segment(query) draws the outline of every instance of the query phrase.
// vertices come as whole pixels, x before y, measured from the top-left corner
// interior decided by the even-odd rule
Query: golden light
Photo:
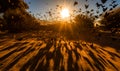
[[[64,18],[68,18],[70,15],[69,10],[67,8],[63,8],[65,9],[62,9],[61,13],[61,17]]]

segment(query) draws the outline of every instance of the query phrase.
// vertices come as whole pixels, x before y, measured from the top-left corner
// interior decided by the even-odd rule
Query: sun
[[[69,10],[67,8],[63,8],[65,9],[62,9],[61,13],[61,17],[64,18],[68,18],[70,15]]]

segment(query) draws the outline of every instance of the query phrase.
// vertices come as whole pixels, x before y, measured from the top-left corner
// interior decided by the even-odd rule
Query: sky
[[[38,15],[44,16],[46,13],[47,12],[51,10],[51,8],[53,12],[54,12],[58,11],[56,9],[56,5],[65,6],[70,10],[71,13],[73,9],[74,10],[79,10],[79,8],[81,8],[83,13],[85,11],[86,11],[86,9],[85,9],[84,4],[89,4],[89,6],[87,10],[92,10],[91,9],[97,10],[101,13],[102,13],[102,9],[100,8],[101,9],[97,9],[96,5],[97,1],[98,3],[102,3],[101,0],[86,0],[88,1],[84,0],[24,0],[29,6],[29,7],[28,11],[32,13],[30,14],[34,14],[37,18],[42,18]],[[107,1],[104,5],[109,8],[110,8],[109,4],[113,1],[111,0],[107,0]],[[120,1],[120,0],[116,0],[117,2],[115,3],[119,4],[117,7],[120,7]],[[74,7],[74,2],[76,1],[79,3],[75,6]]]

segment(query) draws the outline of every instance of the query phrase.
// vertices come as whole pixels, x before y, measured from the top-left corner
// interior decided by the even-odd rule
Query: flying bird
[[[113,4],[113,8],[117,7],[118,5],[119,4],[115,4],[114,6]]]
[[[96,11],[97,15],[99,12],[100,11]]]
[[[114,9],[112,8],[109,9],[110,11]]]
[[[87,14],[91,13],[89,12],[91,11],[86,11]]]
[[[109,6],[112,6],[112,4],[109,4]]]
[[[48,12],[49,16],[53,16],[52,15],[51,11]]]
[[[91,13],[92,12],[95,10],[91,9]]]
[[[74,6],[78,5],[78,2],[76,0],[74,3]]]
[[[97,14],[95,17],[96,18],[98,18]]]
[[[102,8],[106,6],[102,5],[101,4]]]
[[[98,1],[96,4],[97,8],[101,8],[99,7],[103,4],[99,4]]]
[[[101,0],[101,1],[103,4],[106,3],[107,0]]]
[[[116,1],[112,1],[112,4],[116,3]]]
[[[55,5],[58,7],[59,7],[59,5]]]
[[[94,14],[92,13],[89,15],[92,16]]]
[[[31,4],[31,2],[27,3],[30,4]]]
[[[86,10],[89,6],[90,5],[85,4],[85,5]]]
[[[105,7],[107,8],[103,8],[103,12],[104,12],[109,8]]]

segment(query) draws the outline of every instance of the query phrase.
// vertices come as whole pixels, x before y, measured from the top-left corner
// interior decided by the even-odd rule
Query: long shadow
[[[15,44],[5,47],[4,48],[0,50],[1,51],[10,50],[8,49],[15,48],[17,45],[17,47],[28,43],[28,42],[21,43],[17,42]]]
[[[15,59],[9,63],[10,64],[6,66],[3,70],[3,71],[7,71],[15,65],[18,61],[31,52],[35,50],[34,48],[29,47],[27,50],[15,57]]]
[[[77,62],[79,59],[80,59],[80,55],[77,51],[77,47],[74,48],[76,49],[70,50],[68,49],[67,44],[66,42],[64,45],[68,53],[68,64],[67,62],[68,66],[68,71],[78,71],[79,69]],[[75,58],[71,55],[74,53],[75,53],[76,61],[76,62],[73,62],[73,58]],[[70,47],[72,48],[71,44]]]
[[[85,67],[86,69],[83,68],[82,64],[78,64],[78,61],[82,60],[82,59],[87,62],[88,65],[94,70],[105,71],[107,66],[111,66],[117,71],[119,70],[115,64],[104,56],[105,55],[104,52],[108,54],[113,57],[111,59],[115,61],[114,59],[115,57],[120,58],[120,55],[109,51],[102,48],[102,47],[100,48],[93,45],[83,44],[80,42],[73,42],[73,46],[71,46],[70,42],[72,41],[68,41],[68,44],[67,41],[65,43],[61,43],[61,41],[58,42],[60,43],[56,43],[57,40],[54,38],[51,39],[51,38],[47,41],[46,45],[47,44],[44,48],[39,48],[38,53],[32,57],[25,63],[24,64],[20,69],[20,71],[26,71],[28,69],[31,71],[49,71],[51,68],[50,64],[50,60],[53,60],[53,69],[51,70],[56,71],[65,71],[65,67],[64,58],[65,57],[62,53],[61,51],[64,51],[65,48],[66,50],[65,54],[66,53],[68,54],[67,65],[67,70],[70,71],[83,71],[85,70],[90,71],[90,68],[89,67]],[[5,71],[9,70],[12,67],[22,58],[31,52],[35,51],[35,49],[30,47],[25,50],[27,51],[25,51],[17,56],[16,56],[14,60],[7,65],[4,70]],[[19,48],[21,49],[14,50],[9,53],[3,57],[1,58],[4,59],[8,57],[13,53],[17,51],[19,51],[23,50],[23,48]],[[78,52],[78,48],[81,51],[83,51],[88,54],[86,55],[88,56],[95,62],[91,62],[89,58],[85,56]],[[50,53],[50,49],[53,47],[51,46],[54,46],[54,50],[51,52]],[[68,45],[70,46],[71,50],[69,49]],[[76,58],[76,61],[74,61],[74,58]],[[89,46],[91,47],[87,47],[87,45]],[[75,57],[73,55],[74,53]],[[41,44],[40,47],[42,46]],[[72,48],[75,47],[74,49]],[[85,65],[84,63],[83,65]]]
[[[1,50],[0,51],[5,51],[5,50],[8,50],[12,48],[15,48],[16,47],[16,49],[3,56],[0,59],[1,61],[9,57],[9,56],[12,55],[13,53],[20,51],[24,49],[24,47],[20,47],[21,45],[28,44],[26,42],[25,43],[17,43],[11,46],[9,46]],[[17,46],[17,47],[16,46]]]
[[[95,52],[97,52],[97,58],[95,55],[92,51],[89,51],[89,55],[94,60],[95,63],[94,63],[94,65],[97,69],[99,69],[100,71],[104,71],[105,70],[105,67],[108,67],[108,65],[111,65],[112,67],[115,68],[116,71],[120,71],[118,69],[114,63],[112,63],[112,61],[109,60],[110,59],[105,57],[105,54],[103,52],[108,53],[112,57],[111,60],[116,61],[114,60],[115,57],[120,58],[120,56],[118,54],[103,49],[103,48],[99,48],[104,51],[103,52],[99,50],[96,49],[98,47],[95,48],[93,45],[92,50],[94,50]],[[86,60],[86,57],[85,60]],[[102,55],[103,54],[103,55]],[[104,56],[103,55],[104,55]],[[90,64],[90,63],[89,63]]]
[[[43,60],[42,61],[42,62],[39,63],[37,69],[36,67],[36,71],[40,70],[43,71],[48,71],[49,69],[50,61],[49,63],[50,59],[52,59],[54,55],[54,52],[49,52],[50,48],[52,47],[54,42],[57,42],[53,40],[55,39],[49,39],[49,40],[46,47],[45,46],[45,50],[43,52],[46,50],[46,52],[42,55],[46,57],[46,61],[46,63],[43,63],[43,62],[45,59]],[[42,53],[42,52],[41,51],[41,53]]]
[[[64,35],[68,40],[83,40],[83,41],[90,42],[90,43],[94,43],[99,45],[103,47],[107,46],[115,48],[115,49],[120,50],[119,46],[120,47],[119,41],[120,42],[120,40],[119,37],[117,38],[117,37],[109,37],[113,35],[109,33],[101,33],[101,32],[91,32],[91,30],[88,30],[88,31],[80,31],[80,33],[79,32],[73,32],[73,35],[72,35],[72,32],[66,35]],[[120,35],[119,35],[120,36]]]
[[[46,47],[39,49],[38,53],[30,59],[28,60],[28,62],[25,63],[25,64],[22,66],[22,68],[20,69],[20,71],[26,71],[27,68],[30,67],[30,71],[32,71],[35,70],[37,64],[38,64],[39,61],[48,53],[49,49],[52,47],[53,44],[52,42],[47,42],[47,44]],[[39,65],[38,68],[42,69],[45,68],[43,67],[44,65],[43,65],[43,61],[42,61],[42,64],[41,64],[42,66]],[[40,67],[39,66],[40,66]],[[42,70],[41,71],[42,71]]]

